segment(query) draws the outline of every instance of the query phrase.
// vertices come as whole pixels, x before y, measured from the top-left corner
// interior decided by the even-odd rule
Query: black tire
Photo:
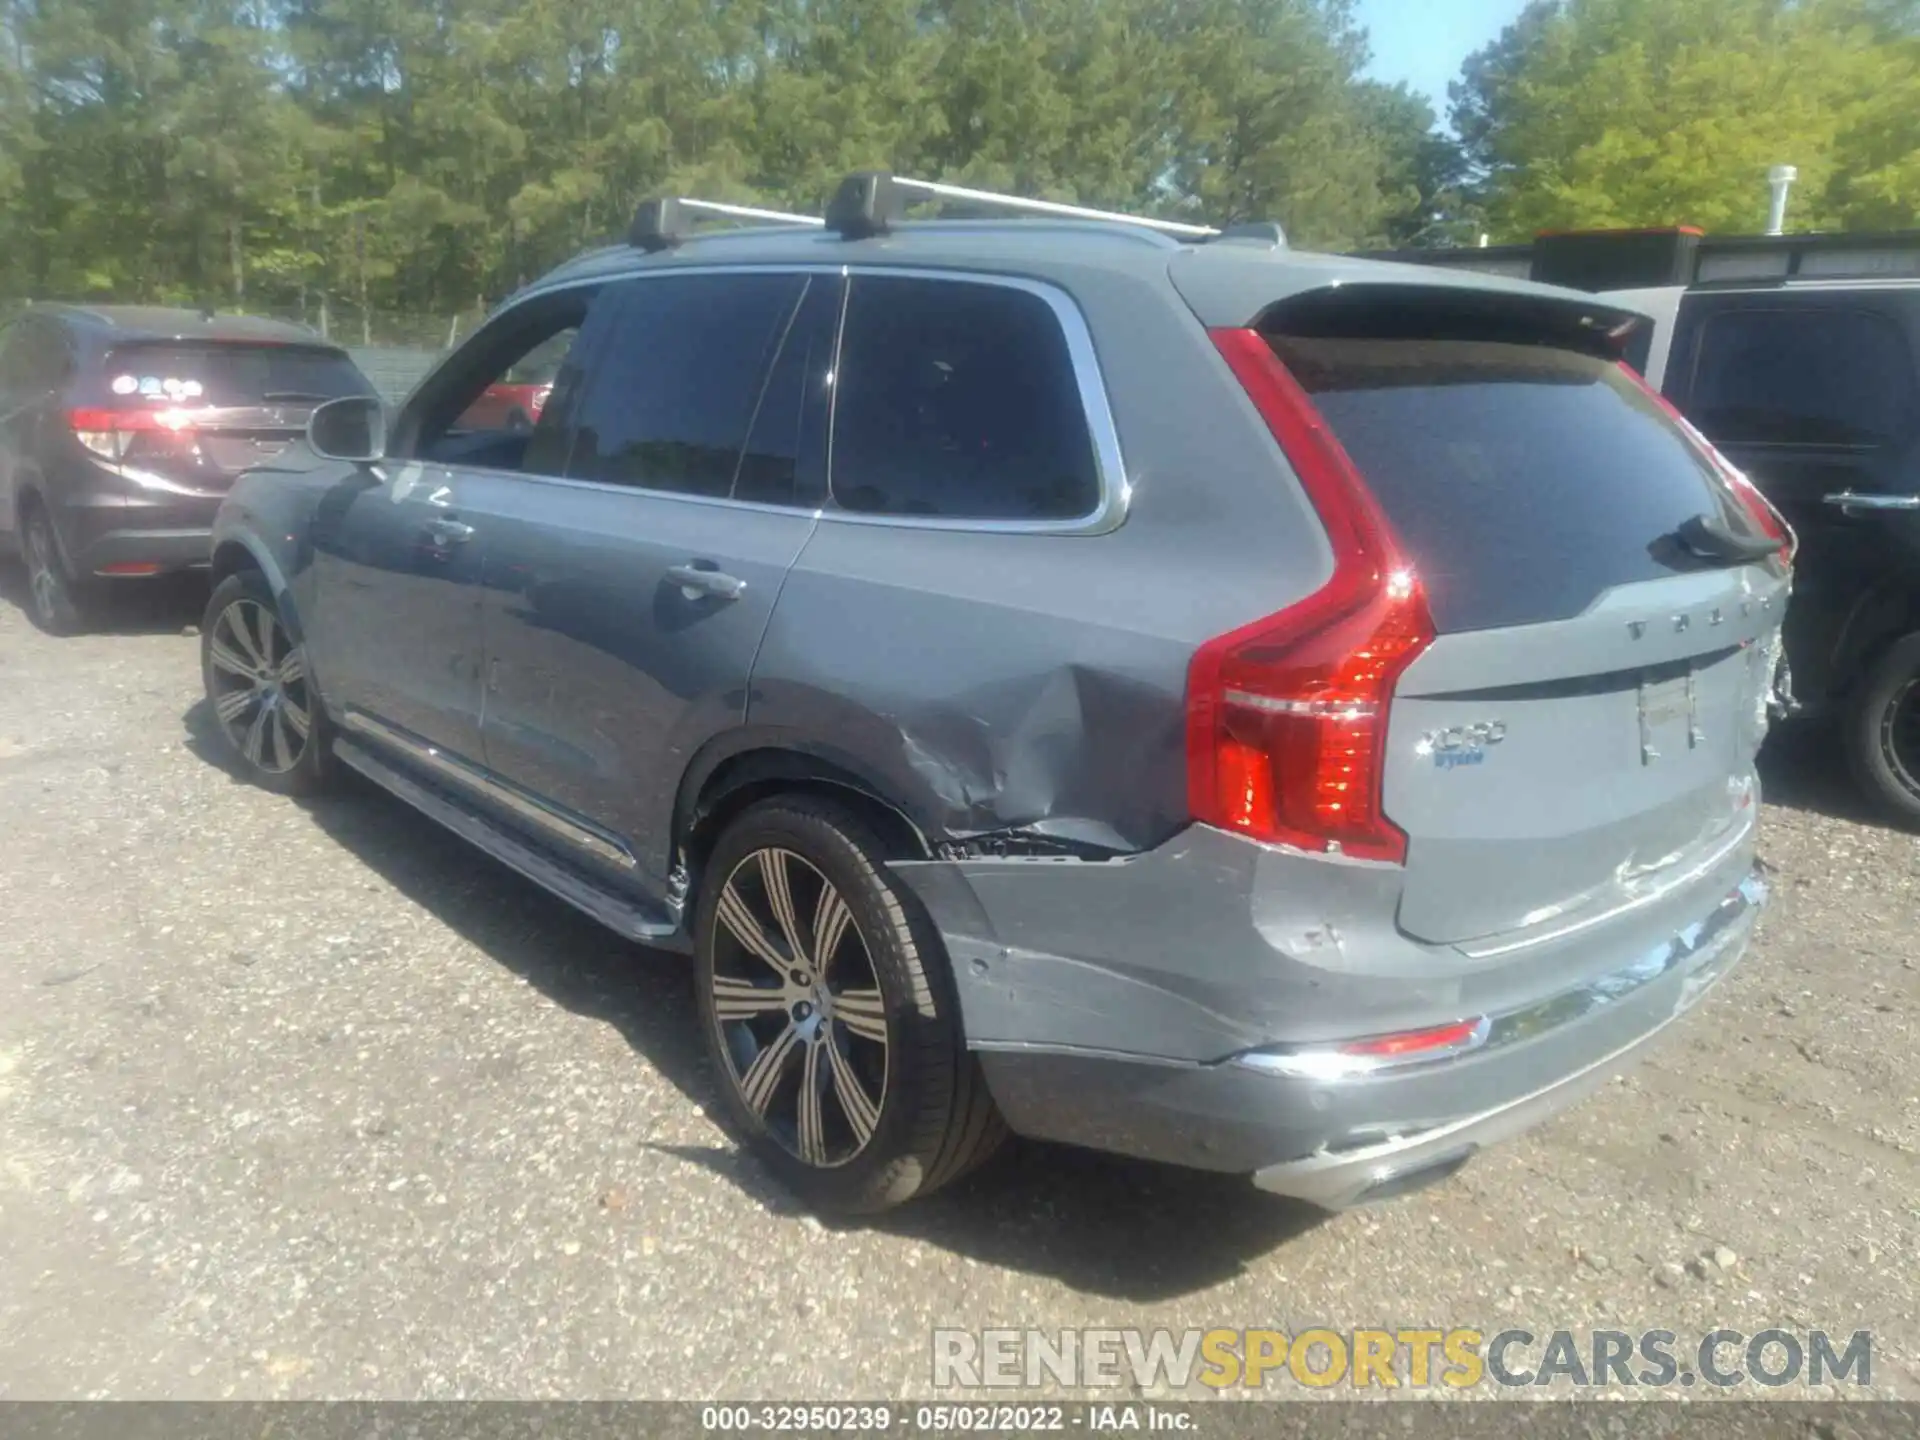
[[[250,568],[227,577],[213,590],[200,627],[203,683],[211,722],[236,767],[250,780],[275,793],[294,796],[316,793],[331,779],[330,733],[319,691],[306,667],[304,647],[294,642],[263,574]]]
[[[873,1213],[933,1191],[987,1159],[1005,1138],[1006,1130],[963,1037],[945,951],[918,901],[886,873],[882,843],[855,809],[813,795],[762,801],[726,829],[706,864],[695,920],[697,988],[703,1028],[734,1131],[778,1178],[809,1205],[824,1212]],[[777,866],[792,928],[780,924],[768,864]],[[742,940],[741,908],[762,921],[754,947]],[[848,919],[841,923],[822,893],[828,887],[844,901]],[[815,1080],[811,1127],[803,1113],[808,1079]],[[799,966],[793,965],[792,932],[801,935]],[[824,931],[825,964],[812,964]],[[750,1083],[762,1099],[758,1106],[747,1097]]]
[[[95,596],[93,587],[69,574],[51,520],[43,506],[37,500],[25,505],[21,518],[21,556],[28,576],[28,614],[37,627],[48,634],[62,637],[80,634],[88,628]]]
[[[1893,819],[1920,829],[1920,631],[1896,640],[1868,670],[1854,696],[1846,724],[1845,747],[1856,782],[1872,801]]]

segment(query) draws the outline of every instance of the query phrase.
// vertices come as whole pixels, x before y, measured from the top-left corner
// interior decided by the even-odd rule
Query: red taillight
[[[1779,542],[1781,559],[1790,565],[1797,551],[1797,538],[1780,514],[1745,474],[1730,462],[1666,397],[1656,390],[1630,365],[1623,361],[1618,366],[1638,387],[1662,409],[1710,464],[1763,534]]]
[[[1188,676],[1187,737],[1189,804],[1195,820],[1266,841],[1378,860],[1405,861],[1407,838],[1382,812],[1384,753],[1390,701],[1397,679],[1435,636],[1421,584],[1353,463],[1304,392],[1258,331],[1220,328],[1211,337],[1275,436],[1322,521],[1335,557],[1333,576],[1321,589],[1280,613],[1205,643],[1194,656]]]
[[[180,408],[148,409],[82,408],[67,411],[68,423],[77,440],[90,451],[115,464],[119,464],[126,458],[136,436],[178,437],[191,438],[200,418],[197,412]]]

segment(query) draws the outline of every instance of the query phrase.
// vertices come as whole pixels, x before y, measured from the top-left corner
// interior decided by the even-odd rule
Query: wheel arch
[[[270,550],[249,536],[231,533],[218,538],[212,554],[210,582],[215,587],[234,574],[251,569],[262,574],[274,595],[275,604],[290,636],[297,642],[305,642],[304,628],[290,586]]]
[[[1891,576],[1859,597],[1849,612],[1833,647],[1833,684],[1828,688],[1836,698],[1850,697],[1888,649],[1909,634],[1920,631],[1920,581],[1904,576]]]
[[[698,753],[683,775],[674,811],[674,868],[686,877],[688,902],[697,895],[702,865],[719,837],[734,818],[759,801],[781,794],[814,793],[841,800],[862,814],[892,851],[905,858],[925,859],[933,853],[927,826],[887,792],[857,761],[824,744],[793,735],[761,733],[721,737]]]

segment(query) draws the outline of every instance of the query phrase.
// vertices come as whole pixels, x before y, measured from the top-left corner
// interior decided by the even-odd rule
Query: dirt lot
[[[1874,1330],[1874,1391],[1920,1397],[1920,1130],[1913,1017],[1920,990],[1920,840],[1860,821],[1813,740],[1773,757],[1764,851],[1778,890],[1755,952],[1644,1069],[1533,1137],[1482,1158],[1447,1185],[1379,1210],[1323,1220],[1228,1181],[1029,1145],[966,1185],[870,1227],[834,1229],[797,1214],[717,1128],[680,963],[626,945],[367,786],[306,808],[238,784],[206,756],[190,586],[121,604],[111,633],[56,643],[27,626],[14,572],[0,574],[0,1397],[898,1397],[928,1392],[930,1326],[1479,1326]]]

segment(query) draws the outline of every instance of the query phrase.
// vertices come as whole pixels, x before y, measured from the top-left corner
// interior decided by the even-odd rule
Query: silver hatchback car
[[[689,234],[681,202],[644,206],[632,242],[568,263],[504,305],[388,418],[359,399],[322,407],[303,446],[241,479],[219,513],[203,653],[207,699],[243,767],[289,794],[352,768],[628,936],[693,954],[701,1020],[739,1135],[812,1204],[872,1211],[965,1173],[1012,1132],[1225,1172],[1330,1208],[1385,1198],[1451,1174],[1475,1151],[1574,1102],[1631,1059],[1739,957],[1766,894],[1754,866],[1757,782],[1792,540],[1753,489],[1618,362],[1640,319],[1588,295],[1475,275],[1295,253],[1271,225],[1213,233],[1098,216],[908,221],[918,182],[859,174],[819,220]],[[552,377],[536,394],[508,393],[529,356]]]

